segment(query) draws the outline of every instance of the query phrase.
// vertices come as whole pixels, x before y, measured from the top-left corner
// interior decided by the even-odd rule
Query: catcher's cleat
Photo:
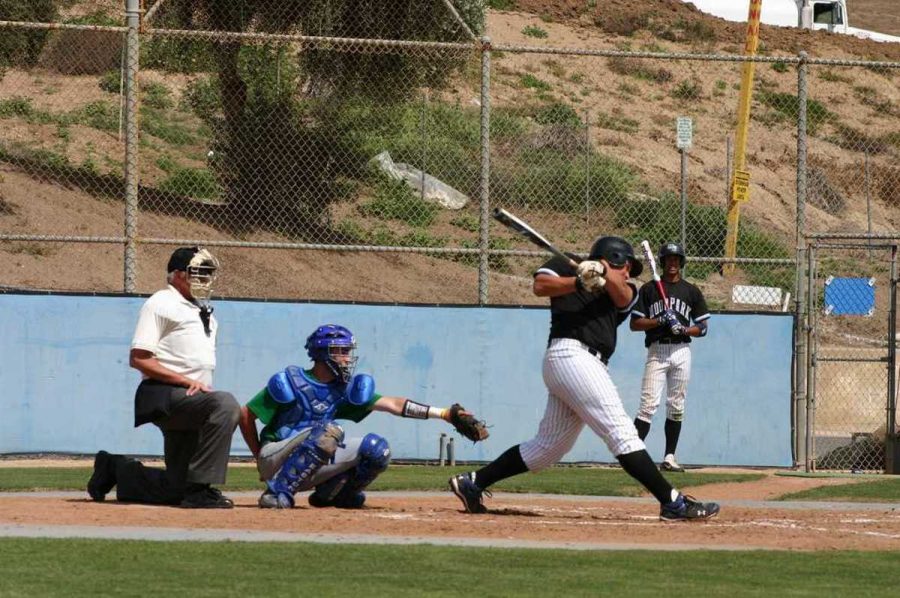
[[[260,508],[285,509],[293,508],[294,504],[293,497],[287,494],[276,494],[267,489],[260,497],[258,500],[258,505]]]
[[[671,522],[675,521],[702,520],[710,519],[718,515],[720,508],[718,504],[713,502],[705,503],[697,501],[694,497],[687,495],[680,494],[676,500],[661,506],[659,520]]]
[[[234,507],[233,501],[226,497],[217,489],[207,485],[203,485],[186,494],[180,505],[182,508],[223,509],[230,509]]]
[[[99,502],[104,501],[106,493],[109,493],[116,484],[115,469],[115,463],[112,457],[108,452],[101,450],[95,456],[92,476],[89,480],[87,486],[87,491],[92,500]]]
[[[671,472],[683,472],[685,471],[684,467],[680,466],[675,459],[673,455],[666,455],[665,460],[661,463],[660,468],[662,471]]]
[[[485,492],[475,484],[474,479],[475,474],[473,473],[461,473],[454,476],[449,480],[449,486],[454,493],[462,502],[466,512],[471,513],[486,513],[487,510],[483,503],[483,495]],[[489,497],[491,493],[487,493]]]

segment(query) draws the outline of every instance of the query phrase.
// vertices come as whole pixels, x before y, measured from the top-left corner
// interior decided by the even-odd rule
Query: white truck
[[[848,19],[847,0],[762,0],[762,9],[761,20],[764,24],[820,30],[826,30],[836,33],[853,35],[862,38],[885,42],[900,42],[900,37],[850,27]],[[747,22],[750,0],[682,0],[695,5],[700,11],[731,21]]]

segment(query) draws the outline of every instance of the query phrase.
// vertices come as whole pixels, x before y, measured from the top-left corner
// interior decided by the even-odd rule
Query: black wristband
[[[586,291],[586,290],[582,281],[580,277],[576,276],[575,279],[575,287],[576,291]]]
[[[418,419],[428,419],[429,406],[418,403],[407,399],[404,404],[401,416],[404,417]]]

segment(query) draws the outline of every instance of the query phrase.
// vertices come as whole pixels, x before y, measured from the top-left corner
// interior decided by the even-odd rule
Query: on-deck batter
[[[644,284],[639,291],[637,304],[632,311],[630,329],[645,332],[645,345],[648,349],[642,384],[640,408],[633,422],[642,441],[648,436],[653,416],[659,405],[663,391],[667,391],[665,431],[666,447],[662,470],[680,472],[685,470],[676,461],[675,454],[683,421],[687,388],[690,377],[691,361],[690,337],[701,337],[707,335],[709,312],[701,289],[681,278],[681,271],[686,262],[685,251],[679,243],[667,242],[660,247],[658,260],[663,269],[662,284],[669,301],[668,311],[653,281]]]
[[[594,242],[588,259],[574,267],[566,260],[556,257],[541,266],[534,275],[533,293],[551,299],[551,326],[549,344],[543,363],[543,378],[549,392],[545,412],[536,436],[528,441],[510,448],[494,461],[477,471],[459,474],[449,480],[450,487],[469,513],[484,513],[483,492],[497,481],[528,471],[537,471],[556,463],[571,449],[585,423],[601,438],[626,471],[649,490],[661,503],[660,519],[668,521],[711,518],[720,511],[717,503],[703,503],[677,492],[663,477],[651,459],[630,418],[626,413],[607,368],[608,361],[615,349],[617,328],[628,316],[637,299],[637,289],[628,276],[641,274],[642,265],[635,257],[632,246],[620,237],[601,237]]]

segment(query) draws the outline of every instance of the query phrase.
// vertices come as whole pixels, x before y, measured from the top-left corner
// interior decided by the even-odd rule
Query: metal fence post
[[[807,317],[809,322],[803,332],[806,340],[805,354],[806,358],[802,366],[805,370],[805,404],[801,406],[800,411],[804,419],[803,461],[806,472],[815,471],[815,441],[814,436],[815,428],[816,390],[816,357],[815,353],[816,341],[816,315],[817,311],[815,282],[816,276],[816,252],[815,245],[810,245],[807,252]]]
[[[481,65],[482,69],[481,78],[481,161],[480,184],[480,241],[478,285],[479,297],[479,305],[488,304],[489,250],[490,198],[490,74],[491,42],[490,37],[484,36],[481,40]]]
[[[798,120],[797,124],[796,223],[795,237],[796,245],[794,348],[794,378],[792,418],[794,423],[795,464],[805,463],[808,471],[808,441],[801,442],[799,436],[807,430],[807,353],[809,349],[807,341],[808,321],[806,291],[811,282],[804,275],[812,277],[812,272],[806,268],[805,209],[807,194],[807,93],[808,73],[807,52],[801,52],[798,67]]]
[[[135,293],[136,269],[136,233],[137,229],[139,173],[138,164],[138,92],[139,48],[140,0],[126,0],[125,10],[128,30],[126,36],[125,85],[125,161],[124,169],[125,181],[125,213],[124,234],[125,238],[124,257],[124,293]]]
[[[898,278],[897,263],[898,245],[891,245],[890,286],[890,305],[887,341],[888,345],[888,373],[886,417],[885,454],[885,474],[900,474],[900,436],[897,432],[896,423],[896,371],[897,357],[896,353],[897,337],[897,290]]]

